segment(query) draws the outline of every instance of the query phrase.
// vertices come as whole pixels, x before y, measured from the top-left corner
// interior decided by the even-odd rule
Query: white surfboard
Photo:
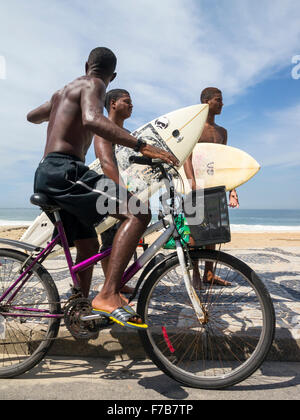
[[[255,159],[245,152],[237,148],[218,144],[208,143],[198,143],[193,150],[193,157],[192,159],[195,176],[199,188],[207,188],[219,186],[225,186],[227,191],[229,191],[242,185],[247,182],[257,174],[260,169],[260,165]],[[184,181],[185,191],[188,194],[191,190],[190,184],[187,180],[183,166],[179,171]]]
[[[207,117],[209,106],[206,104],[192,106],[178,110],[157,118],[141,127],[131,134],[137,138],[141,137],[148,143],[166,150],[172,153],[179,161],[181,167],[191,153],[202,134]],[[127,184],[128,190],[137,196],[142,201],[146,201],[160,188],[161,184],[148,166],[143,166],[129,163],[129,157],[136,154],[133,150],[122,146],[118,146],[116,152],[116,157],[118,162],[120,173],[123,179],[127,180]],[[44,246],[51,238],[53,230],[53,225],[43,212],[33,223],[21,238],[22,241],[39,246]],[[111,217],[107,217],[97,228],[97,232],[100,234],[115,224],[117,220]],[[89,166],[98,173],[102,173],[102,169],[98,159]]]

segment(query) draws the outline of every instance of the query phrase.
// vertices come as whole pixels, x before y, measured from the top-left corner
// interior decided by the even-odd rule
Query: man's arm
[[[27,118],[28,121],[35,124],[40,124],[44,122],[48,122],[49,120],[52,109],[53,103],[55,96],[61,91],[57,91],[52,97],[51,100],[42,105],[28,113]]]
[[[235,189],[233,189],[229,194],[229,206],[233,208],[239,208],[239,201],[237,193]],[[227,145],[228,141],[228,135],[227,130],[223,128],[224,132],[224,145]]]
[[[107,140],[114,144],[120,144],[133,149],[136,146],[137,140],[115,124],[103,115],[104,100],[106,88],[103,82],[99,79],[93,79],[81,90],[81,99],[82,121],[83,125],[90,131],[98,136]]]
[[[196,190],[197,189],[197,185],[194,172],[192,161],[193,155],[192,153],[189,158],[187,160],[184,165],[184,168],[187,180],[189,181],[190,186],[192,190]]]
[[[125,188],[126,187],[119,173],[119,169],[116,161],[115,156],[113,149],[112,143],[98,136],[95,136],[94,141],[94,147],[96,156],[100,161],[103,172],[108,178],[112,179],[115,183],[119,184]]]
[[[99,79],[96,78],[89,81],[89,82],[86,86],[82,88],[81,97],[82,123],[91,132],[115,144],[119,144],[134,149],[137,144],[137,139],[136,139],[121,128],[116,125],[103,115],[103,105],[106,88],[103,82]],[[179,165],[178,160],[170,153],[150,145],[146,145],[141,148],[140,152],[146,157],[155,159],[156,158],[171,164]]]
[[[28,122],[30,122],[34,124],[40,124],[44,122],[48,122],[49,120],[52,107],[52,101],[49,101],[44,104],[28,113],[27,118]]]
[[[239,201],[237,193],[235,189],[233,189],[229,194],[229,206],[232,208],[239,208]]]
[[[222,134],[223,140],[223,144],[226,145],[227,145],[228,141],[228,133],[226,129],[222,127],[221,128],[223,133]]]

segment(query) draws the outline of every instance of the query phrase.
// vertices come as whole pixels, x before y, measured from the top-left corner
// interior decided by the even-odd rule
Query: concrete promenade
[[[277,323],[275,342],[268,360],[279,361],[300,362],[300,247],[295,247],[252,249],[226,249],[226,245],[223,250],[240,259],[254,269],[264,282],[270,293],[275,307]],[[116,326],[111,329],[101,331],[97,340],[91,340],[87,342],[79,342],[69,337],[69,333],[63,326],[60,331],[60,337],[55,343],[50,354],[55,356],[88,357],[105,357],[112,359],[119,357],[128,357],[132,359],[143,359],[145,355],[136,332]],[[70,277],[62,256],[47,262],[46,267],[53,277],[63,300],[67,297],[70,290]],[[92,285],[92,294],[96,294],[104,280],[100,263],[95,268],[94,278]]]

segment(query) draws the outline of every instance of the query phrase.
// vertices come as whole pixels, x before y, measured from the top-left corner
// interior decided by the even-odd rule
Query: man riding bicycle
[[[54,94],[50,100],[28,114],[28,121],[37,124],[49,122],[44,156],[35,174],[34,189],[36,193],[44,193],[61,207],[61,216],[70,246],[74,244],[77,250],[77,262],[81,262],[98,252],[99,246],[95,225],[99,224],[107,214],[100,214],[97,208],[99,193],[93,190],[102,191],[106,189],[105,193],[114,204],[118,203],[121,197],[126,197],[127,201],[135,199],[138,204],[132,207],[141,209],[138,214],[133,214],[127,206],[113,205],[114,211],[110,211],[107,205],[107,212],[122,222],[114,240],[105,282],[101,291],[92,302],[93,308],[100,313],[111,315],[114,313],[116,322],[122,320],[123,325],[139,328],[142,324],[140,317],[132,311],[128,312],[124,299],[120,293],[120,284],[123,273],[133,254],[143,233],[151,219],[151,213],[147,206],[140,203],[122,187],[111,181],[107,185],[107,178],[91,170],[84,164],[86,155],[95,134],[115,143],[131,148],[147,157],[160,159],[168,163],[177,165],[178,161],[169,153],[136,139],[105,117],[103,111],[106,89],[110,82],[114,80],[117,60],[113,52],[106,48],[100,47],[92,51],[86,64],[86,75],[78,78]],[[78,275],[83,296],[88,297],[92,275],[92,268]]]

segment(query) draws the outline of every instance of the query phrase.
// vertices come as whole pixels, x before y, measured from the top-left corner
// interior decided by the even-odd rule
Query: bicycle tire
[[[23,374],[38,364],[45,356],[50,349],[58,333],[60,324],[60,318],[42,318],[37,316],[25,317],[28,313],[25,309],[31,307],[37,310],[47,310],[51,314],[61,314],[61,309],[59,295],[55,284],[52,278],[48,272],[42,265],[36,264],[31,271],[32,274],[29,280],[22,287],[18,292],[11,303],[7,303],[8,299],[0,304],[0,378],[12,378]],[[0,295],[3,296],[4,292],[11,286],[20,274],[20,267],[24,266],[27,267],[32,263],[32,259],[28,259],[28,255],[15,250],[4,249],[0,249]],[[8,316],[14,312],[21,315],[17,317]]]
[[[274,340],[275,328],[275,314],[273,304],[269,294],[262,281],[249,266],[232,256],[221,252],[206,250],[190,251],[191,260],[202,267],[201,276],[205,271],[208,263],[213,264],[216,269],[215,273],[224,279],[227,270],[227,281],[231,280],[231,286],[225,287],[202,284],[202,290],[197,292],[205,306],[207,313],[206,324],[201,324],[197,318],[188,297],[181,273],[177,254],[173,254],[153,271],[143,286],[138,303],[137,311],[148,325],[148,330],[138,332],[145,351],[154,364],[169,376],[185,386],[202,389],[223,389],[234,385],[248,378],[258,369],[266,358]]]

